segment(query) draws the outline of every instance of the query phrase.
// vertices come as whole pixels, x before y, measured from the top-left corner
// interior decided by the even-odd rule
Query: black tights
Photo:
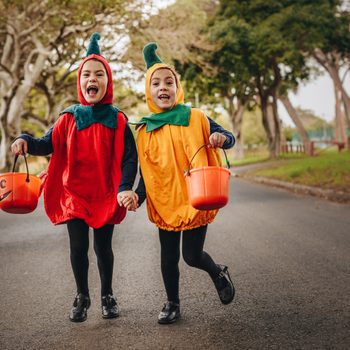
[[[159,236],[161,247],[161,269],[168,300],[179,303],[179,270],[178,266],[180,255],[180,245],[181,231],[178,232],[159,229]],[[183,231],[182,248],[182,254],[185,262],[190,266],[206,271],[213,279],[217,277],[221,270],[215,263],[211,257],[203,249],[207,229],[207,225],[190,230]]]
[[[77,293],[89,294],[88,281],[88,274],[89,262],[88,258],[89,240],[89,227],[82,219],[74,219],[67,222],[67,226],[70,240],[70,259],[77,287]],[[107,224],[97,229],[93,229],[94,233],[94,250],[96,254],[101,283],[101,295],[113,294],[112,287],[112,281],[114,258],[112,247],[112,240],[114,225]]]

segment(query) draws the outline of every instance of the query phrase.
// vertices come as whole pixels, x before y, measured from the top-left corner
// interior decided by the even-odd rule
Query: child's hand
[[[136,211],[136,210],[138,207],[138,196],[135,192],[130,190],[131,191],[123,191],[119,193],[118,193],[117,197],[118,203],[120,206],[124,206],[127,210],[132,211]]]
[[[226,136],[218,132],[214,132],[214,133],[210,135],[209,140],[209,147],[213,147],[214,148],[219,147],[221,148],[226,140]]]
[[[12,153],[16,155],[25,155],[28,151],[28,145],[26,140],[19,138],[12,143],[11,148]]]

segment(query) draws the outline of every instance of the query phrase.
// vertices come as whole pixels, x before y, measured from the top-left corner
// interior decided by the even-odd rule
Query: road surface
[[[218,263],[228,265],[237,290],[236,298],[232,304],[225,306],[220,303],[211,281],[206,273],[189,267],[181,259],[180,266],[181,277],[180,288],[182,318],[178,323],[171,325],[157,325],[156,318],[165,300],[159,264],[159,245],[156,228],[147,220],[145,206],[141,207],[137,213],[130,213],[125,221],[116,228],[113,242],[115,257],[114,288],[121,310],[120,318],[113,320],[103,320],[100,313],[99,284],[95,255],[90,243],[90,290],[92,302],[87,321],[81,324],[70,323],[68,316],[75,294],[73,277],[69,260],[68,238],[65,225],[53,226],[46,217],[41,203],[34,213],[23,215],[0,214],[0,349],[231,349],[350,349],[350,206],[294,194],[285,191],[248,182],[239,178],[232,178],[230,203],[220,212],[215,222],[209,226],[206,249]]]

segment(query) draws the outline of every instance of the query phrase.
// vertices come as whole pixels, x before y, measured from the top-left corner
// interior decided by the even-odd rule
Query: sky
[[[334,119],[335,111],[335,102],[333,84],[326,71],[324,74],[315,79],[310,81],[306,84],[301,85],[296,94],[290,92],[289,95],[291,102],[294,107],[299,107],[313,111],[315,115],[330,122]],[[278,105],[280,117],[286,126],[292,126],[294,125],[286,110],[281,103]],[[345,83],[345,87],[348,92],[350,92],[350,78],[348,73]]]

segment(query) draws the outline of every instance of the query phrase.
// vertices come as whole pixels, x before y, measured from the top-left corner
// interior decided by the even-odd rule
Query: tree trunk
[[[268,146],[270,157],[271,158],[275,158],[275,148],[274,150],[275,144],[274,139],[273,132],[271,129],[271,123],[269,122],[268,103],[268,96],[262,95],[260,95],[260,104],[262,115],[262,121],[264,129],[265,130],[268,142]]]
[[[282,102],[288,113],[295,125],[299,133],[303,143],[307,146],[310,141],[309,136],[296,110],[291,103],[290,98],[286,95],[282,95],[284,96],[279,96],[280,101]]]
[[[313,55],[317,62],[324,67],[329,74],[333,82],[336,91],[340,91],[341,95],[342,102],[344,105],[344,111],[345,111],[344,115],[346,119],[346,124],[350,130],[350,98],[345,89],[339,74],[341,57],[339,53],[335,52],[325,53],[319,49],[315,49]],[[345,122],[344,125],[345,128]]]
[[[0,147],[0,171],[5,170],[6,171],[10,169],[10,165],[12,161],[12,156],[10,153],[10,145],[13,138],[17,135],[19,122],[15,122],[11,124],[8,121],[8,112],[17,90],[17,85],[13,84],[11,89],[6,93],[8,94],[3,93],[2,95],[0,109],[0,136],[1,140]]]
[[[243,102],[238,99],[235,107],[235,105],[233,96],[227,96],[228,104],[229,116],[235,133],[236,139],[236,147],[235,147],[237,159],[244,159],[244,145],[242,131],[242,125],[243,115],[247,102]]]
[[[10,165],[9,160],[6,156],[8,152],[7,152],[9,145],[9,143],[6,130],[6,125],[1,119],[0,122],[0,133],[1,137],[0,146],[0,171],[3,170],[8,170]]]
[[[257,77],[256,81],[256,85],[258,90],[262,115],[262,120],[268,141],[270,157],[274,159],[279,156],[280,148],[281,133],[280,120],[278,115],[277,104],[277,92],[282,79],[280,69],[278,66],[277,62],[273,62],[272,66],[274,78],[269,87],[264,86],[266,79],[262,76]],[[269,98],[272,98],[272,100],[269,104]],[[269,114],[269,107],[271,111]]]
[[[345,115],[344,111],[342,107],[343,107],[342,93],[341,92],[336,84],[334,84],[335,102],[335,133],[334,137],[336,141],[341,142],[346,142],[345,119]]]
[[[12,156],[9,151],[9,147],[14,138],[20,133],[20,119],[24,102],[30,90],[34,85],[44,67],[44,64],[48,56],[49,52],[37,54],[35,61],[35,63],[28,59],[24,68],[24,78],[20,85],[18,86],[13,82],[6,96],[2,98],[4,104],[4,108],[1,108],[1,112],[0,119],[2,124],[1,131],[2,144],[0,150],[0,160],[1,158],[0,169],[8,169],[9,167],[10,160]],[[10,94],[11,98],[8,97]]]
[[[349,113],[350,109],[350,98],[345,89],[343,85],[339,76],[339,71],[334,71],[336,70],[332,69],[331,68],[332,74],[330,72],[330,75],[332,79],[334,84],[340,92],[341,96],[341,102],[344,106],[344,111],[348,112],[343,114],[346,119],[346,124],[349,129],[350,129],[350,117]],[[344,126],[345,128],[345,123]]]
[[[274,158],[278,157],[280,153],[281,143],[281,125],[279,115],[278,116],[277,99],[276,92],[274,92],[272,98],[273,96],[272,105],[271,103],[272,111],[272,117],[274,128],[273,126],[274,132],[274,146],[273,144],[274,152]]]

